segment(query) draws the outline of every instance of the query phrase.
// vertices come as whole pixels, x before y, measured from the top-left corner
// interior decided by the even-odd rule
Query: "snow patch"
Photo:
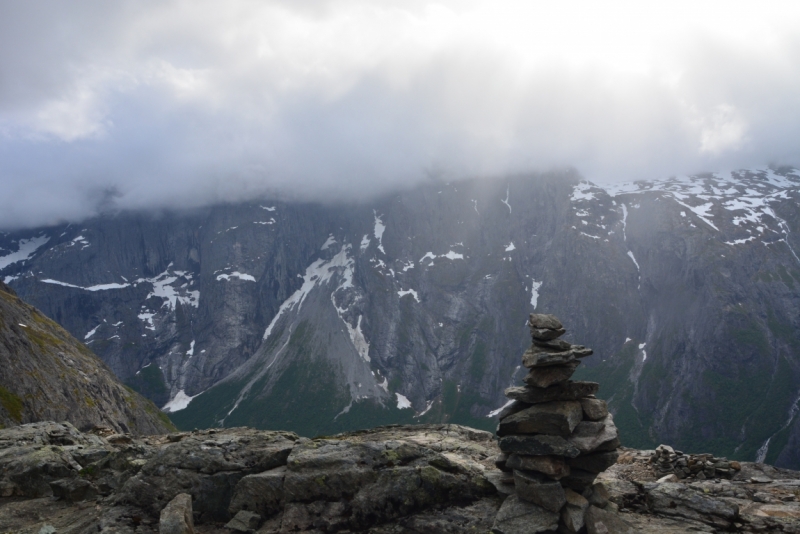
[[[216,277],[217,281],[225,280],[227,281],[233,278],[237,278],[244,281],[256,282],[256,278],[251,275],[236,271],[229,274],[221,274]]]
[[[352,287],[352,270],[353,260],[348,257],[349,245],[343,245],[339,253],[329,260],[319,259],[307,267],[303,280],[302,286],[297,290],[285,301],[281,305],[277,313],[268,326],[263,336],[264,341],[268,338],[277,322],[284,313],[297,307],[299,311],[306,296],[317,286],[329,281],[338,268],[349,268],[350,276],[340,288]]]
[[[395,393],[397,400],[397,408],[400,409],[407,409],[412,407],[411,403],[408,398],[403,395],[399,393]]]
[[[37,250],[49,241],[50,237],[42,235],[40,236],[28,239],[21,239],[18,244],[18,250],[10,254],[0,257],[0,270],[12,264],[27,260],[31,258]]]
[[[194,354],[195,344],[195,340],[192,340],[190,344],[190,347],[188,351],[187,349],[186,355],[190,357],[192,357]]]
[[[532,279],[532,284],[531,293],[532,293],[530,302],[534,309],[535,310],[537,306],[538,302],[539,295],[538,290],[542,286],[542,282],[538,282]]]
[[[360,249],[362,252],[366,250],[369,247],[370,241],[368,234],[365,234],[362,239],[360,245]]]
[[[513,399],[508,401],[504,404],[504,405],[488,413],[486,417],[488,418],[492,418],[497,416],[502,410],[511,405],[514,401]]]
[[[87,340],[94,335],[101,325],[103,323],[99,324],[85,335],[84,340]]]
[[[176,395],[175,397],[162,407],[162,411],[172,413],[185,409],[190,403],[193,399],[200,395],[188,396],[182,388]]]
[[[143,312],[138,314],[138,318],[144,322],[149,325],[144,327],[150,330],[155,331],[155,327],[154,325],[153,318],[155,314],[151,312]]]
[[[373,233],[379,244],[378,249],[385,255],[385,251],[382,244],[382,236],[386,228],[381,219],[373,209],[374,219],[374,229]]]
[[[274,212],[276,209],[277,208],[273,206],[271,207],[263,206],[259,206],[263,209],[269,212]]]
[[[408,290],[401,290],[397,292],[400,298],[401,298],[407,295],[412,295],[419,304],[420,300],[418,294],[414,289],[410,289]]]
[[[511,242],[505,247],[505,251],[508,252],[515,250],[516,248],[513,242]]]
[[[323,244],[320,250],[326,250],[332,245],[336,243],[336,241],[333,235],[331,234],[330,234],[326,241]]]
[[[512,213],[512,209],[508,201],[509,199],[509,188],[507,185],[506,197],[503,201],[503,199],[500,200],[506,205],[507,209],[508,207],[509,213]]]
[[[640,267],[634,256],[634,254],[630,251],[628,251],[627,254],[632,260],[635,265],[637,269],[637,271],[640,271]]]

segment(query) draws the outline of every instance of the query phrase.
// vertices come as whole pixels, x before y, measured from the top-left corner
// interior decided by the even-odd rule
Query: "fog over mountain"
[[[305,200],[361,200],[444,176],[447,180],[570,167],[592,180],[607,182],[774,164],[798,165],[800,62],[800,5],[762,1],[757,7],[726,3],[563,2],[368,2],[364,1],[264,2],[236,0],[227,2],[2,2],[0,13],[0,228],[20,228],[78,219],[118,208],[191,207],[263,196]]]

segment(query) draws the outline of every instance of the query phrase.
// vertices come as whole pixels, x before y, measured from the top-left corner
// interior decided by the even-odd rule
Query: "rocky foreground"
[[[288,432],[259,431],[247,428],[219,429],[137,438],[100,429],[84,434],[70,424],[36,423],[0,430],[0,532],[42,534],[187,532],[190,523],[195,533],[362,532],[377,533],[535,532],[536,516],[503,517],[514,511],[502,504],[514,492],[494,463],[500,451],[492,434],[456,425],[395,426],[308,440]],[[677,533],[682,532],[800,532],[800,473],[743,461],[731,479],[689,477],[677,482],[656,482],[658,462],[651,461],[654,452],[623,449],[618,462],[597,478],[592,494],[587,532]]]

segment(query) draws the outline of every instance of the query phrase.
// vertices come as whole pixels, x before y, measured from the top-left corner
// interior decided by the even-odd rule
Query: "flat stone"
[[[527,368],[555,365],[561,365],[573,362],[578,358],[582,358],[591,355],[593,351],[585,347],[578,345],[571,345],[567,348],[549,347],[532,344],[522,357],[522,363]]]
[[[546,314],[535,314],[531,313],[529,317],[529,323],[530,327],[538,329],[543,329],[556,330],[564,328],[562,324],[554,315]]]
[[[498,419],[501,420],[510,415],[518,412],[522,410],[531,406],[531,404],[518,401],[512,401],[511,403],[500,411],[498,415]]]
[[[599,473],[604,471],[616,463],[619,456],[618,450],[604,452],[599,452],[588,454],[582,454],[575,458],[569,460],[569,466],[575,468],[594,473]]]
[[[560,436],[538,435],[523,436],[515,435],[503,437],[499,441],[499,447],[503,452],[534,456],[549,455],[566,456],[564,457],[573,458],[579,455],[580,451],[571,443]]]
[[[531,502],[543,508],[552,512],[559,512],[566,502],[564,489],[560,483],[545,476],[539,473],[519,470],[514,469],[514,478],[516,493],[519,498],[526,501]]]
[[[542,329],[531,327],[530,329],[533,340],[537,340],[546,341],[556,339],[564,334],[567,331],[563,328],[559,329]]]
[[[619,516],[613,513],[595,506],[590,506],[585,515],[585,524],[588,534],[637,534],[636,530]]]
[[[679,480],[677,476],[673,473],[662,477],[657,480],[658,483],[671,482],[678,482]]]
[[[510,387],[505,390],[505,395],[512,399],[531,404],[536,404],[560,400],[577,400],[588,395],[596,393],[599,388],[599,384],[594,382],[574,381],[569,381],[558,384],[545,388],[536,388],[528,386],[524,387]]]
[[[604,419],[609,413],[606,401],[594,398],[584,398],[580,400],[585,419],[596,421]]]
[[[552,352],[561,352],[566,351],[572,349],[573,345],[570,343],[563,340],[552,340],[548,341],[534,340],[533,343],[534,346],[548,350]]]
[[[262,517],[258,514],[244,510],[240,510],[225,526],[225,528],[238,532],[252,532],[260,526]]]
[[[177,495],[165,506],[160,515],[159,526],[159,534],[195,534],[194,530],[192,504],[192,497],[186,493],[182,493]]]
[[[510,456],[506,453],[501,453],[495,457],[495,461],[494,462],[496,467],[502,471],[509,471],[511,468],[507,466],[507,462]]]
[[[617,429],[610,414],[600,421],[583,421],[577,425],[572,435],[569,440],[581,453],[586,454],[599,449],[604,445],[610,445],[618,442],[618,434]]]
[[[597,473],[593,473],[586,471],[571,468],[570,475],[560,479],[560,483],[565,487],[581,493],[593,485],[597,476]]]
[[[545,388],[558,383],[568,380],[574,373],[581,361],[574,360],[566,364],[532,368],[523,380],[527,385],[535,387]]]
[[[559,514],[547,510],[537,505],[520,499],[515,495],[510,495],[503,503],[498,512],[491,530],[492,534],[535,534],[557,530]]]
[[[513,454],[509,456],[505,465],[507,469],[515,469],[540,472],[549,476],[555,479],[559,479],[570,474],[570,468],[564,458],[559,456],[531,456],[525,455]]]
[[[554,401],[534,405],[507,417],[501,420],[498,426],[497,435],[502,436],[513,434],[543,434],[569,437],[582,419],[583,414],[580,401]]]

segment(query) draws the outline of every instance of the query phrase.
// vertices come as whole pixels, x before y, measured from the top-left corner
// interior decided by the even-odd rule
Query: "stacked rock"
[[[730,461],[723,457],[715,457],[710,454],[691,454],[687,455],[680,451],[676,451],[671,447],[663,444],[656,448],[650,458],[650,462],[653,466],[658,477],[663,477],[674,473],[678,479],[690,478],[701,480],[719,478],[731,479],[741,468],[740,462]]]
[[[559,528],[561,532],[576,532],[584,526],[583,514],[587,511],[594,481],[598,474],[617,462],[619,442],[617,430],[605,402],[594,397],[599,387],[597,383],[570,380],[582,358],[593,354],[591,349],[558,339],[566,332],[559,320],[551,315],[531,314],[529,320],[533,344],[522,356],[522,363],[530,372],[524,377],[525,387],[509,387],[504,393],[513,401],[501,412],[497,433],[502,454],[497,461],[498,467],[513,475],[516,497],[560,515]]]

